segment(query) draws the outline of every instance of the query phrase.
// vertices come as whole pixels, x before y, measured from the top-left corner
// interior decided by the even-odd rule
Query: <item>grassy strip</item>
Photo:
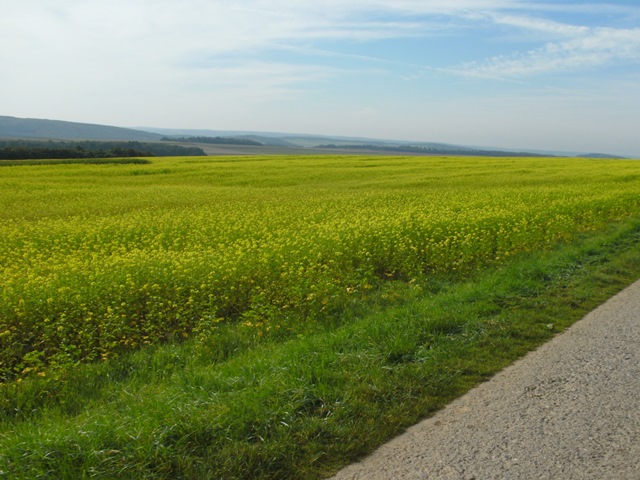
[[[231,348],[234,340],[218,338],[218,344],[197,341],[140,352],[112,363],[82,367],[73,377],[51,381],[35,379],[5,387],[2,398],[5,415],[0,436],[0,477],[13,478],[318,478],[355,459],[441,407],[563,329],[640,276],[640,224],[637,220],[548,253],[522,256],[497,269],[487,270],[469,281],[440,288],[439,292],[383,311],[375,310],[349,323],[289,341],[258,346],[238,344],[239,352],[219,358],[219,348]]]

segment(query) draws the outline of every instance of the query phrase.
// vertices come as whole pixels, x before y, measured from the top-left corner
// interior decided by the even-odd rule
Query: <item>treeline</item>
[[[67,141],[51,141],[8,140],[0,142],[0,160],[64,159],[78,158],[82,159],[95,158],[142,157],[167,156],[205,156],[204,150],[196,147],[186,147],[156,143],[146,143],[134,141],[122,142],[88,141],[71,142]]]
[[[129,165],[134,164],[138,165],[151,164],[150,160],[142,158],[71,158],[69,159],[30,159],[8,160],[0,160],[0,167],[25,166],[27,165],[32,166],[55,165],[85,164],[94,165],[114,164],[119,165]]]
[[[336,149],[365,150],[391,152],[397,152],[416,153],[428,155],[452,155],[475,156],[506,157],[541,157],[542,155],[524,152],[511,152],[487,150],[481,150],[457,148],[440,148],[421,146],[402,145],[396,146],[386,146],[366,144],[354,145],[353,144],[347,145],[326,144],[314,147],[320,149]]]
[[[262,146],[265,144],[252,140],[243,138],[231,137],[219,137],[194,136],[190,137],[163,137],[161,141],[167,141],[185,143],[223,144],[232,145],[257,146]]]

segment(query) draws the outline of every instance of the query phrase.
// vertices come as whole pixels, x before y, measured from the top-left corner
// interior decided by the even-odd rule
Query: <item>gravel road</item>
[[[549,342],[457,400],[434,416],[412,427],[365,459],[342,470],[333,480],[452,479],[470,480],[501,479],[595,479],[640,480],[640,280],[617,295]]]

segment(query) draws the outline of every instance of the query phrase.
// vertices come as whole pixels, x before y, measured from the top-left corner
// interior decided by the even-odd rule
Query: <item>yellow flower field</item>
[[[77,362],[108,358],[124,350],[206,334],[222,322],[239,322],[263,336],[294,329],[297,322],[322,322],[348,302],[389,279],[406,281],[453,270],[469,272],[525,251],[540,250],[621,219],[638,216],[640,201],[640,162],[618,160],[428,157],[285,156],[281,157],[187,158],[154,159],[150,165],[53,165],[0,167],[0,382],[45,372],[48,367],[65,368]]]

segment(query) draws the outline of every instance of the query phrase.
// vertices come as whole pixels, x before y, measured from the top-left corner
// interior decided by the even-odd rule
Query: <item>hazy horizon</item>
[[[291,133],[433,142],[523,150],[598,152],[640,157],[640,140],[637,130],[640,107],[640,6],[619,0],[609,2],[489,0],[330,0],[312,3],[289,0],[202,1],[138,0],[44,0],[8,4],[0,20],[0,37],[7,47],[0,54],[5,73],[0,91],[1,115],[119,126]]]

